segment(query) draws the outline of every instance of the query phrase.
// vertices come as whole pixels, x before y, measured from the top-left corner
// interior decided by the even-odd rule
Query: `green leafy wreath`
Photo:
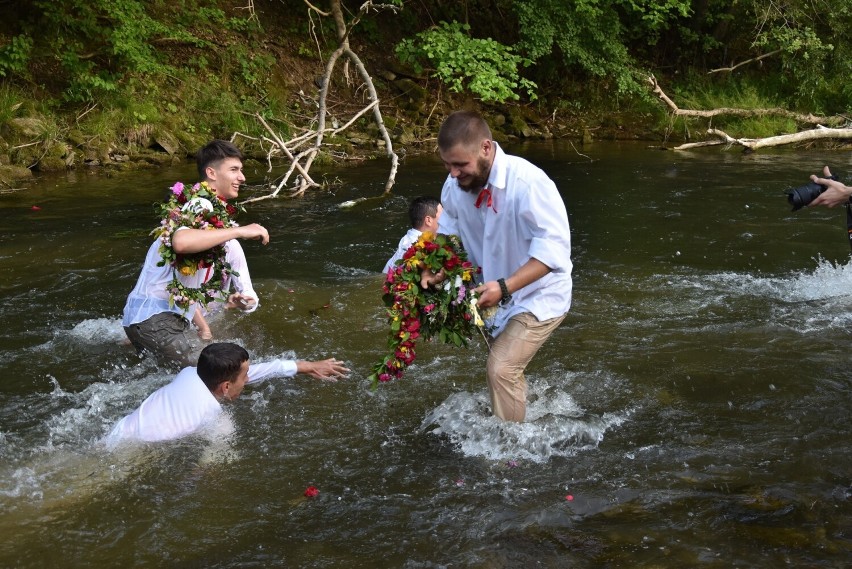
[[[231,218],[243,209],[220,199],[205,181],[188,187],[181,182],[176,182],[170,189],[169,199],[156,206],[162,219],[159,226],[151,232],[161,240],[159,251],[162,258],[158,266],[170,265],[173,270],[173,278],[167,286],[170,307],[177,306],[185,312],[195,303],[205,307],[212,301],[227,301],[226,289],[230,278],[238,276],[226,260],[226,251],[224,243],[194,254],[177,254],[172,245],[172,237],[179,228],[185,227],[204,230],[221,229],[238,226]],[[181,277],[194,277],[199,270],[207,271],[199,287],[190,287],[181,281]]]

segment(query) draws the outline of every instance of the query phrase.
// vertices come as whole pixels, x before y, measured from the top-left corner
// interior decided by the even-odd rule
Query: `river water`
[[[524,425],[503,425],[489,415],[484,382],[485,344],[476,338],[468,349],[426,344],[404,379],[371,392],[367,378],[386,343],[379,270],[406,229],[407,201],[418,194],[437,194],[445,174],[435,156],[404,159],[393,197],[340,208],[342,202],[381,194],[388,166],[385,160],[327,174],[335,187],[297,200],[264,201],[250,205],[240,222],[266,225],[272,242],[244,244],[262,307],[252,315],[223,315],[210,322],[216,338],[241,342],[257,361],[277,357],[342,358],[354,372],[345,382],[323,383],[305,377],[266,381],[229,406],[217,435],[107,452],[98,442],[115,422],[173,376],[124,346],[120,317],[156,225],[152,205],[175,180],[193,181],[193,165],[127,174],[82,171],[37,179],[22,191],[0,194],[0,378],[0,565],[11,567],[779,567],[840,567],[852,564],[852,424],[852,270],[843,209],[790,210],[783,193],[829,163],[842,178],[852,173],[850,152],[773,150],[750,154],[716,148],[680,154],[638,144],[597,143],[578,151],[569,142],[504,146],[545,168],[562,192],[572,224],[575,296],[569,317],[528,367],[531,405]],[[264,165],[247,165],[249,183],[263,182]],[[319,489],[317,498],[302,496],[308,485]]]

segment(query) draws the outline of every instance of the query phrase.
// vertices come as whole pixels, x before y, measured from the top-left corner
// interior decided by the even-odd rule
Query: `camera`
[[[796,211],[812,202],[814,199],[827,190],[827,186],[821,185],[811,181],[804,185],[787,191],[787,197],[788,201],[792,207],[792,211]],[[831,175],[828,179],[837,180],[836,176]]]

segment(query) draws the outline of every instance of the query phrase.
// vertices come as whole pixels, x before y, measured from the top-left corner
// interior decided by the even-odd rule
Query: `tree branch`
[[[782,48],[777,50],[773,51],[748,60],[739,63],[730,67],[726,67],[715,69],[708,71],[708,75],[709,74],[726,71],[728,72],[732,72],[739,67],[762,60],[763,59],[770,57],[782,52]]]

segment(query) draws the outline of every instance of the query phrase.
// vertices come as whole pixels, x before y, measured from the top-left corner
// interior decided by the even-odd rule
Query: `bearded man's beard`
[[[460,183],[458,184],[461,189],[467,192],[474,193],[478,192],[486,185],[490,171],[490,163],[488,159],[480,156],[477,161],[476,173],[472,175],[471,181],[465,184]]]

